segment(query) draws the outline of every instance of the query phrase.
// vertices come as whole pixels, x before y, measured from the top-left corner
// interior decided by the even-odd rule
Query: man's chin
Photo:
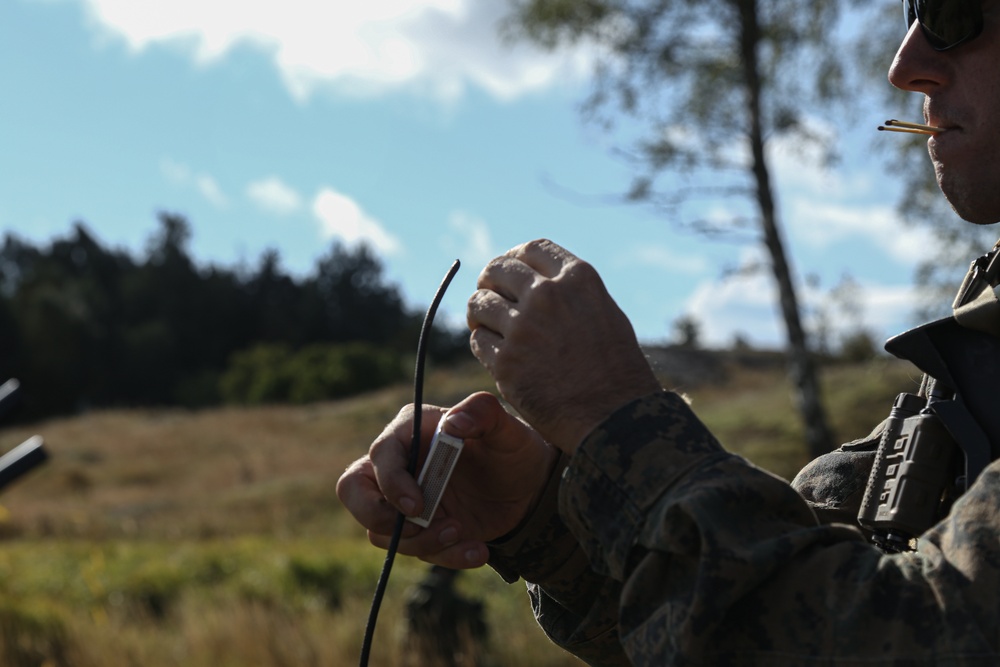
[[[965,182],[960,188],[946,178],[941,178],[939,174],[938,184],[946,199],[959,217],[968,222],[978,225],[989,225],[1000,222],[1000,195],[993,194],[990,187],[974,187]]]
[[[995,224],[1000,221],[1000,211],[993,209],[979,209],[959,204],[952,203],[952,208],[956,211],[957,215],[967,222],[979,226],[986,226]]]

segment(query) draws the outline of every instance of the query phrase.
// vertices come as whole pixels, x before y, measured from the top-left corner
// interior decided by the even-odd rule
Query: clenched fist
[[[661,389],[639,346],[630,322],[608,293],[595,269],[552,241],[539,240],[520,245],[489,263],[478,278],[478,289],[469,300],[467,315],[473,353],[493,376],[502,395],[538,433],[561,450],[572,454],[583,438],[614,411],[634,399]]]

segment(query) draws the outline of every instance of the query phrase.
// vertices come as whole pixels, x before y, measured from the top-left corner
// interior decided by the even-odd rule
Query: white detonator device
[[[412,517],[407,517],[407,520],[423,527],[427,527],[432,519],[464,445],[464,440],[447,434],[443,432],[444,418],[443,416],[437,427],[425,462],[418,478],[418,484],[421,488],[423,494],[424,508],[420,516]]]

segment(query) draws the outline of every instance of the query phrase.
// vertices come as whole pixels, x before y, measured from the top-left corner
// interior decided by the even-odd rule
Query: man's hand
[[[448,434],[465,439],[465,446],[439,505],[436,517],[426,530],[407,522],[398,552],[455,569],[484,566],[488,558],[487,542],[502,536],[514,529],[535,507],[559,453],[521,421],[507,412],[495,397],[487,393],[478,393],[467,398],[451,409],[425,406],[422,417],[422,445],[425,455],[435,428],[442,415],[448,414],[444,429]],[[412,429],[413,408],[409,406],[401,411],[371,446],[369,454],[352,464],[337,482],[337,494],[345,506],[368,531],[371,543],[383,548],[388,546],[398,510],[411,517],[422,512],[422,495],[415,479],[407,470]]]
[[[488,264],[479,277],[477,292],[469,299],[468,314],[472,351],[492,374],[502,395],[536,431],[558,448],[571,454],[589,432],[625,403],[661,388],[638,344],[631,324],[609,295],[595,269],[551,241],[537,240],[517,247]]]

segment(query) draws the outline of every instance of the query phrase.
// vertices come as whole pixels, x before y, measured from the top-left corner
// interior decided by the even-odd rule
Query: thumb
[[[444,431],[450,435],[465,439],[481,439],[499,435],[512,426],[514,422],[523,427],[517,419],[508,413],[497,398],[488,392],[478,392],[464,399],[449,410],[444,419]]]

